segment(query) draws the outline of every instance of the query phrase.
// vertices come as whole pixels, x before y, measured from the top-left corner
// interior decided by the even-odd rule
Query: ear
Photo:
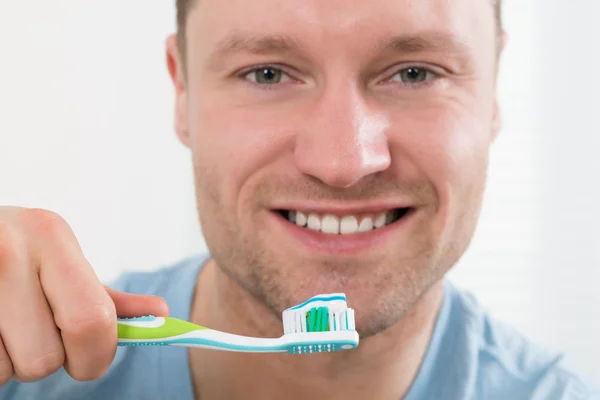
[[[183,71],[184,69],[182,58],[178,48],[176,35],[174,34],[167,38],[166,45],[166,57],[168,70],[175,88],[175,130],[180,140],[186,147],[190,147],[190,139],[188,127],[187,102],[187,88]]]
[[[496,139],[503,126],[502,113],[499,106],[497,90],[496,92],[494,102],[494,107],[492,119],[492,140]],[[507,42],[507,34],[503,31],[499,38],[497,54],[497,65],[496,67],[497,71],[496,76],[498,76],[500,65],[501,58]]]

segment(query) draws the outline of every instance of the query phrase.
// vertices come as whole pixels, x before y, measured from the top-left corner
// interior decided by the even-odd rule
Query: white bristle
[[[306,332],[307,330],[307,322],[306,317],[307,313],[305,312],[301,312],[301,332]]]
[[[337,330],[334,326],[334,322],[333,324],[334,318],[334,312],[330,312],[329,315],[329,330],[334,331],[332,330]]]
[[[294,332],[301,332],[301,325],[302,327],[301,318],[302,317],[301,313],[295,313],[295,327]]]
[[[350,322],[350,315],[347,309],[344,314],[344,330],[349,330]]]
[[[349,323],[350,321],[349,329],[352,330],[356,330],[355,325],[355,314],[353,309],[348,309],[349,317]]]
[[[335,330],[343,330],[342,320],[341,318],[343,313],[341,313],[337,312],[335,318],[336,316],[336,321],[337,329]]]
[[[334,312],[332,313],[333,325],[333,329],[336,331],[340,330],[339,321],[338,323],[338,318],[339,312]]]

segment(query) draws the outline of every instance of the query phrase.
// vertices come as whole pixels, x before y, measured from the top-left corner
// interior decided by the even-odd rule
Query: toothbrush
[[[260,338],[236,335],[211,329],[176,318],[148,316],[132,318],[118,318],[118,346],[177,346],[194,347],[228,351],[265,353],[270,352],[286,352],[292,354],[318,353],[352,349],[358,346],[359,336],[355,328],[354,310],[347,307],[345,293],[335,293],[316,296],[299,305],[286,309],[282,315],[284,335],[279,338]]]

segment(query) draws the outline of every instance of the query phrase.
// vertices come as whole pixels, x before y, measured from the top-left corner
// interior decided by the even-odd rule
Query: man
[[[475,301],[443,279],[468,247],[476,225],[485,183],[489,149],[501,126],[496,98],[496,77],[503,41],[499,5],[485,0],[336,0],[324,1],[252,0],[178,0],[179,32],[167,41],[168,68],[176,91],[176,132],[193,156],[200,222],[211,254],[150,273],[127,274],[110,288],[100,285],[65,221],[49,211],[1,207],[0,213],[0,399],[596,399],[599,393],[563,364],[560,357],[534,345],[487,315]],[[271,338],[282,334],[281,311],[317,293],[346,292],[362,340],[357,350],[306,356],[245,354],[175,348],[116,348],[116,318],[151,314],[176,316],[222,331]]]

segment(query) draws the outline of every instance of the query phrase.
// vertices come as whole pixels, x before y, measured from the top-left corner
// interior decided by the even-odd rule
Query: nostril
[[[340,189],[347,189],[355,185],[363,179],[366,175],[362,173],[359,169],[355,168],[349,163],[342,167],[332,167],[324,168],[321,173],[314,176],[317,178],[323,183],[330,187]]]

